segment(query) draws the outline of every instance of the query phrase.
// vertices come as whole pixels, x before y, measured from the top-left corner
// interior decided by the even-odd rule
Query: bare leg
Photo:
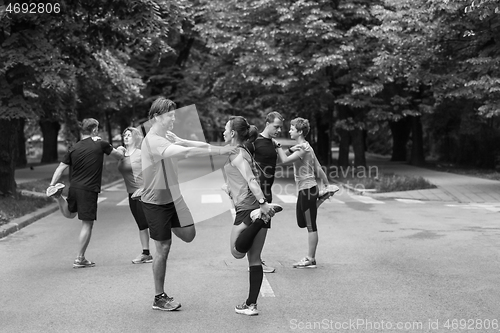
[[[91,238],[92,230],[94,221],[82,221],[82,227],[79,238],[80,244],[80,248],[78,256],[80,257],[84,257],[85,253],[86,250]]]
[[[64,217],[71,219],[73,218],[78,214],[75,212],[73,213],[69,211],[68,204],[65,198],[61,196],[55,198],[59,206],[59,208]]]
[[[242,259],[245,255],[245,253],[241,253],[236,250],[235,248],[235,244],[236,240],[242,231],[246,229],[248,227],[243,223],[242,223],[238,225],[233,225],[230,238],[230,251],[234,258],[238,259]]]
[[[150,239],[149,233],[149,229],[139,230],[140,238],[141,245],[143,250],[149,250],[149,237]]]
[[[156,254],[153,260],[153,275],[155,287],[155,295],[158,295],[164,293],[165,278],[166,274],[167,260],[171,245],[171,239],[166,241],[155,241],[156,249]]]
[[[312,232],[308,232],[308,257],[311,259],[315,259],[315,255],[318,243],[318,232],[316,231]]]

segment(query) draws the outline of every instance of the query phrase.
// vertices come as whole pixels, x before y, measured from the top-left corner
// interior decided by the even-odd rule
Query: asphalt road
[[[234,314],[234,306],[246,298],[248,283],[246,260],[233,259],[229,251],[229,237],[232,221],[231,204],[220,189],[223,177],[218,172],[210,174],[210,163],[200,167],[181,162],[184,195],[196,219],[197,237],[192,243],[186,244],[174,237],[167,270],[167,292],[182,303],[181,311],[169,313],[151,310],[154,293],[151,264],[133,265],[131,261],[141,250],[136,226],[125,200],[125,186],[117,186],[101,192],[98,217],[86,256],[97,263],[95,268],[73,269],[72,263],[76,254],[80,221],[64,219],[60,213],[54,213],[12,235],[0,240],[0,332],[283,332],[306,331],[357,332],[499,332],[500,308],[499,266],[500,234],[498,213],[481,206],[450,203],[367,199],[344,191],[320,208],[318,221],[320,242],[317,255],[318,269],[294,270],[291,265],[306,254],[307,232],[296,226],[294,196],[289,178],[277,180],[275,201],[286,208],[274,218],[264,250],[264,258],[268,264],[277,268],[277,273],[266,274],[258,304],[260,316],[248,317]]]

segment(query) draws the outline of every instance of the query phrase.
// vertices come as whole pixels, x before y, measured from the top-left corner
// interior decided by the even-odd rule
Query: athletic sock
[[[243,253],[247,253],[251,247],[253,243],[254,239],[260,230],[261,230],[265,223],[262,219],[258,218],[250,225],[246,229],[242,231],[238,237],[235,242],[235,248],[238,252]]]
[[[150,255],[150,251],[147,249],[143,249],[143,250],[142,254],[145,255]]]
[[[155,299],[161,298],[163,296],[167,296],[164,292],[163,293],[156,295],[155,294]]]
[[[249,269],[250,273],[249,274],[250,287],[249,288],[249,295],[247,300],[246,301],[246,305],[256,304],[257,300],[260,290],[263,278],[263,270],[262,265],[258,265],[256,266],[250,266]]]

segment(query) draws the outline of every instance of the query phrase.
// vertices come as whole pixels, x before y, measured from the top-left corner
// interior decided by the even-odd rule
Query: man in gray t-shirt
[[[168,255],[170,250],[172,232],[183,241],[190,242],[195,238],[196,233],[193,218],[180,192],[177,170],[177,160],[194,156],[203,156],[229,154],[235,150],[233,147],[223,147],[213,146],[203,142],[180,139],[171,132],[175,119],[176,104],[172,101],[163,97],[159,97],[153,103],[149,112],[149,118],[152,125],[144,139],[141,148],[141,153],[144,187],[141,197],[143,208],[150,230],[150,237],[155,241],[156,249],[156,254],[153,260],[153,270],[155,289],[155,296],[152,309],[167,311],[177,310],[181,305],[172,298],[166,295],[164,286]]]

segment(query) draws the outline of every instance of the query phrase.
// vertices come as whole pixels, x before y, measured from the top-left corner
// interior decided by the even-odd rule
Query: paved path
[[[367,158],[369,166],[377,166],[382,173],[392,173],[400,175],[415,176],[420,176],[437,186],[437,189],[420,190],[399,192],[372,194],[373,197],[386,198],[402,198],[435,201],[443,201],[465,203],[496,203],[500,202],[500,181],[482,179],[477,177],[465,176],[451,173],[441,172],[409,165],[403,162],[391,162],[388,157],[383,157],[367,154]]]

